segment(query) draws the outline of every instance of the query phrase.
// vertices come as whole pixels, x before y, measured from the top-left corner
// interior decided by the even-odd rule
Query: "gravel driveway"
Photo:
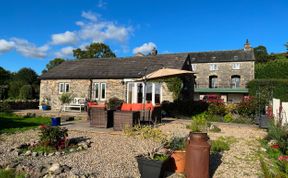
[[[90,149],[84,151],[76,152],[61,156],[41,157],[17,157],[14,152],[9,152],[10,149],[17,146],[22,143],[29,142],[37,139],[38,133],[37,129],[28,131],[11,135],[0,135],[0,165],[3,165],[11,160],[20,159],[27,164],[38,165],[42,164],[47,165],[50,163],[55,163],[64,164],[72,167],[71,173],[72,172],[76,174],[83,173],[92,173],[98,177],[140,177],[135,156],[146,152],[160,145],[159,144],[149,140],[141,140],[125,136],[121,133],[114,134],[108,133],[100,133],[80,131],[69,131],[69,137],[84,137],[93,141]],[[220,136],[232,136],[237,138],[237,142],[232,145],[230,150],[224,153],[221,159],[222,163],[217,168],[212,177],[226,178],[237,177],[258,177],[261,173],[260,163],[257,158],[256,152],[258,148],[258,144],[257,139],[264,137],[266,133],[264,131],[252,126],[233,124],[225,124],[217,123],[216,125],[220,127],[222,131],[219,133],[209,133],[209,138],[214,139]],[[190,122],[183,120],[178,120],[160,126],[159,128],[168,135],[187,135],[190,131],[186,129],[186,125]]]

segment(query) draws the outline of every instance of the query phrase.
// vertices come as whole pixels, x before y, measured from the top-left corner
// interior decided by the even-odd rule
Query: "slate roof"
[[[168,68],[181,69],[185,66],[185,62],[189,57],[192,63],[211,63],[216,62],[247,61],[251,61],[255,60],[254,54],[253,50],[248,51],[240,50],[232,50],[228,51],[220,51],[198,52],[186,53],[164,54],[159,54],[155,56],[145,56],[141,57],[137,56],[124,58],[113,58],[91,59],[84,59],[72,61],[67,61],[57,66],[41,76],[40,79],[113,79],[134,78],[138,78],[143,76],[145,67],[147,67],[147,74],[164,67]]]
[[[192,63],[204,63],[223,62],[233,62],[250,61],[254,61],[255,59],[253,49],[247,51],[241,50],[234,50],[218,51],[200,52],[195,52],[189,53],[189,56]]]
[[[187,53],[180,53],[176,54],[163,54],[155,56],[132,57],[126,58],[113,58],[91,59],[83,59],[75,61],[67,61],[60,64],[41,76],[40,79],[113,79],[134,78],[138,78],[144,75],[145,67],[147,67],[147,74],[152,72],[158,69],[165,67],[169,68],[182,69],[185,61],[188,55]]]

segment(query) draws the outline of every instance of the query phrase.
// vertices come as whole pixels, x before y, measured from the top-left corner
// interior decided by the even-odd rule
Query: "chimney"
[[[156,48],[155,47],[151,50],[151,54],[152,56],[156,56],[158,52]]]
[[[249,39],[246,39],[246,43],[244,45],[244,51],[248,51],[252,49],[248,40]]]

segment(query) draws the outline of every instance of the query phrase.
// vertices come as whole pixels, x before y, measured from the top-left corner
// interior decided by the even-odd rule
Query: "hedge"
[[[255,78],[258,79],[288,79],[288,59],[286,60],[281,60],[273,61],[265,63],[257,63],[255,66]]]
[[[17,110],[32,109],[38,109],[39,103],[39,101],[37,100],[3,100],[5,101],[1,100],[0,99],[0,104],[1,108],[3,106],[7,107],[6,106],[13,110]]]
[[[271,94],[272,96],[273,94],[273,98],[277,98],[281,100],[281,101],[288,102],[288,79],[256,79],[249,82],[247,87],[249,88],[249,94],[253,96],[256,96],[257,91],[259,91],[261,95],[262,98],[266,97],[266,99],[269,99],[267,95]]]

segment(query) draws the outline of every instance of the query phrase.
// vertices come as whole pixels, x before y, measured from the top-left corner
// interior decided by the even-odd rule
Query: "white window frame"
[[[93,91],[93,95],[94,93],[93,99],[95,100],[99,100],[99,95],[100,91],[99,93],[100,89],[99,91],[100,87],[99,88],[100,84],[97,82],[93,82],[93,88],[94,86]],[[96,85],[98,88],[98,92],[96,92]]]
[[[106,100],[106,92],[107,86],[106,88],[106,83],[101,83],[100,86],[100,100],[102,101]],[[104,98],[102,97],[103,95],[102,90],[103,92],[103,88],[104,88]],[[103,86],[104,86],[105,87],[103,87]]]
[[[69,83],[61,82],[58,84],[58,88],[59,94],[66,93],[68,93],[70,90],[70,84]],[[67,90],[68,87],[68,92]]]
[[[218,64],[212,63],[214,64],[210,64],[210,71],[213,71],[218,70]]]
[[[197,67],[197,64],[191,64],[192,71],[196,71]]]
[[[240,63],[232,63],[232,69],[236,70],[240,69]]]

